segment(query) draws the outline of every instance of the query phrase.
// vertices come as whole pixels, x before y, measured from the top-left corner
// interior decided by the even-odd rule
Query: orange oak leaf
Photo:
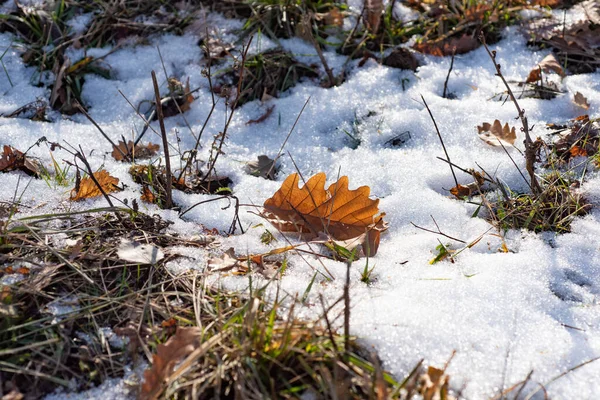
[[[369,199],[370,189],[367,185],[354,190],[349,190],[347,176],[342,177],[335,183],[331,184],[326,191],[325,187],[326,177],[325,173],[319,173],[308,180],[302,188],[298,188],[299,175],[295,173],[287,177],[278,191],[264,203],[264,217],[281,231],[286,232],[300,232],[308,239],[314,239],[325,233],[331,240],[346,242],[347,247],[355,247],[361,243],[365,255],[372,256],[377,252],[381,232],[387,229],[387,225],[383,220],[384,213],[379,213],[378,205],[379,200]]]
[[[111,154],[115,160],[120,161],[124,161],[126,157],[123,157],[123,154],[127,156],[128,155],[135,159],[143,159],[153,157],[160,148],[158,144],[149,143],[145,145],[138,144],[134,146],[133,141],[129,141],[127,144],[123,141],[119,141],[117,146],[113,146],[113,150]]]
[[[182,327],[177,327],[175,335],[168,339],[166,343],[158,345],[156,353],[152,358],[152,367],[148,369],[144,372],[144,378],[139,396],[141,400],[157,399],[164,389],[165,382],[172,373],[175,365],[199,347],[202,332],[201,328],[193,327],[186,328]]]
[[[513,146],[516,139],[516,132],[515,127],[510,128],[507,122],[503,127],[499,120],[495,120],[493,124],[485,122],[481,126],[477,126],[479,138],[488,144],[494,146]]]
[[[79,201],[85,199],[96,197],[102,195],[101,191],[93,180],[89,177],[85,177],[81,181],[78,186],[71,191],[70,201]],[[119,183],[119,179],[111,176],[106,170],[101,170],[93,174],[95,179],[96,179],[106,194],[108,193],[120,190],[115,186]]]
[[[142,189],[142,194],[140,198],[143,201],[147,203],[156,203],[157,201],[156,195],[152,192],[152,190],[146,185],[144,185]]]

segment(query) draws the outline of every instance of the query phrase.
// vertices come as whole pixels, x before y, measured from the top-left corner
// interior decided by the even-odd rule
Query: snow
[[[351,61],[345,83],[327,90],[308,80],[267,103],[251,102],[236,111],[222,155],[217,163],[217,173],[231,177],[233,191],[242,204],[260,205],[277,190],[285,177],[297,170],[285,151],[276,183],[244,173],[245,163],[264,153],[274,158],[306,100],[311,98],[286,146],[304,178],[324,170],[332,183],[339,174],[349,176],[351,189],[367,184],[390,225],[377,254],[368,264],[375,267],[369,286],[359,280],[365,259],[353,264],[351,330],[365,345],[374,347],[388,369],[402,379],[422,357],[426,364],[441,366],[457,351],[448,369],[452,385],[468,399],[485,399],[524,379],[533,370],[531,390],[537,382],[545,384],[571,368],[600,355],[600,212],[596,210],[572,223],[572,232],[560,236],[509,230],[505,238],[510,253],[498,253],[502,241],[484,219],[471,217],[477,206],[449,198],[447,190],[455,185],[447,165],[436,158],[444,155],[431,120],[420,99],[423,94],[438,123],[452,162],[466,168],[484,167],[516,191],[528,188],[502,149],[492,148],[477,138],[476,125],[496,119],[518,127],[514,105],[490,99],[504,90],[483,47],[456,58],[448,89],[458,97],[455,101],[440,97],[451,59],[423,55],[418,73],[391,69],[370,60],[362,67]],[[129,137],[144,124],[119,93],[119,89],[134,105],[154,97],[149,71],[156,70],[164,90],[164,76],[157,48],[161,51],[167,73],[200,88],[185,117],[197,135],[212,105],[207,81],[202,75],[204,56],[193,34],[181,36],[166,35],[151,39],[149,44],[116,50],[105,59],[113,74],[113,81],[88,74],[82,94],[92,116],[114,141]],[[54,113],[55,123],[0,118],[0,145],[9,144],[24,151],[43,135],[48,141],[82,147],[94,169],[103,166],[126,187],[114,197],[130,200],[139,197],[139,187],[128,174],[129,165],[111,159],[111,146],[83,116],[66,117]],[[314,319],[322,311],[316,300],[321,292],[330,304],[342,294],[346,267],[343,263],[290,254],[288,271],[278,284],[285,292],[303,294],[316,270],[327,268],[334,278],[331,282],[318,275],[301,316]],[[564,78],[563,85],[570,93],[551,100],[521,99],[535,134],[543,136],[545,123],[561,122],[580,115],[571,94],[579,91],[589,99],[591,116],[600,112],[600,72]],[[103,197],[72,204],[68,199],[70,188],[51,187],[42,180],[29,181],[18,173],[0,174],[0,201],[10,201],[17,190],[25,204],[20,216],[106,206]],[[227,231],[235,214],[224,200],[200,205],[180,219],[176,213],[140,203],[141,210],[175,222],[168,230],[186,237],[201,234],[201,226]],[[49,97],[49,90],[33,85],[34,70],[24,65],[14,44],[3,59],[14,86],[0,78],[0,113],[7,113],[39,97]],[[549,52],[525,47],[525,39],[514,29],[507,29],[503,40],[493,46],[507,80],[521,80]],[[600,394],[600,361],[575,370],[545,387],[552,398],[597,398]],[[246,233],[219,240],[223,250],[233,246],[238,253],[259,253],[287,244],[283,238],[269,247],[258,239],[269,224],[252,213],[253,207],[242,207],[240,217]],[[454,264],[444,261],[430,266],[438,241],[459,248],[450,240],[416,229],[412,224],[433,228],[432,216],[446,234],[470,242],[483,235],[481,242],[457,256]],[[210,254],[204,249],[171,249],[184,257],[167,265],[172,272],[203,271]],[[165,120],[171,148],[191,149],[195,141],[180,116]],[[224,102],[219,104],[202,138],[202,158],[207,159],[213,138],[224,126]],[[283,47],[294,52],[303,62],[321,64],[313,48],[297,39],[280,40]],[[84,398],[119,398],[129,386],[122,380],[109,380]],[[600,180],[593,170],[582,190],[596,206],[600,201]],[[174,201],[185,208],[214,196],[175,193]],[[226,288],[245,290],[247,277],[211,277]],[[50,150],[44,145],[32,148],[30,154],[50,166]],[[324,56],[338,74],[346,59],[328,50]],[[397,149],[384,145],[388,140],[408,130],[411,138]],[[349,148],[346,134],[356,124],[361,144],[355,149]],[[277,46],[264,37],[254,40],[253,52]],[[258,126],[245,123],[259,117],[273,104],[274,113]],[[14,37],[0,33],[0,52],[13,43]],[[511,155],[524,171],[524,159],[512,148]],[[149,129],[144,141],[163,142]],[[91,49],[87,54],[104,55],[109,49]],[[69,159],[68,153],[58,150],[55,159]],[[469,176],[458,174],[460,183],[470,183]],[[67,398],[65,392],[46,398]],[[516,146],[522,148],[520,131]]]

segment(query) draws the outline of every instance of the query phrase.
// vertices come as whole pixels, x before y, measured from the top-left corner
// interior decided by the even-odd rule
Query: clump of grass
[[[542,192],[536,195],[529,193],[516,194],[511,192],[508,198],[502,198],[493,205],[496,221],[502,230],[515,229],[528,229],[536,232],[549,231],[560,233],[569,232],[571,223],[575,217],[587,214],[590,210],[591,206],[582,195],[575,190],[579,181],[573,181],[558,172],[554,172],[547,175],[541,182]]]
[[[339,19],[348,6],[342,2],[327,0],[253,0],[245,2],[250,8],[251,13],[244,28],[250,34],[260,31],[264,32],[274,39],[281,38],[288,38],[306,35],[305,29],[310,29],[316,37],[326,37],[325,30],[334,23],[333,18],[324,18],[328,13],[339,13]]]
[[[318,73],[316,67],[306,65],[298,61],[288,52],[281,50],[273,50],[248,57],[243,64],[243,81],[241,87],[241,91],[237,105],[238,106],[257,99],[264,99],[270,97],[277,97],[282,93],[294,86],[303,78],[318,78]],[[229,88],[233,86],[237,87],[240,79],[241,69],[232,69],[218,75],[215,90],[223,96],[231,95]]]
[[[324,316],[320,322],[308,323],[295,317],[295,300],[288,311],[284,311],[281,302],[276,299],[274,303],[267,301],[262,290],[256,290],[250,298],[243,298],[239,294],[219,292],[202,286],[196,296],[200,303],[195,306],[200,311],[196,316],[196,321],[201,330],[201,343],[182,364],[181,368],[160,378],[169,383],[166,387],[150,386],[152,373],[147,372],[142,398],[149,393],[160,394],[160,398],[296,398],[307,395],[319,398],[370,399],[385,398],[398,398],[404,386],[374,363],[364,356],[365,352],[355,341],[332,331],[328,317]],[[161,359],[159,366],[170,360]]]

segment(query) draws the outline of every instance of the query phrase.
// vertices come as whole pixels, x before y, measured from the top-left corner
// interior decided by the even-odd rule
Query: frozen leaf
[[[480,44],[477,39],[469,35],[464,34],[459,38],[454,37],[435,42],[431,42],[429,41],[415,44],[412,48],[422,53],[437,56],[448,56],[454,54],[463,54],[471,51],[477,48]]]
[[[157,200],[156,196],[152,191],[147,185],[144,185],[142,189],[142,194],[140,198],[143,201],[147,203],[156,204]]]
[[[144,244],[134,241],[126,239],[121,239],[121,242],[117,252],[119,259],[130,262],[142,264],[155,264],[164,258],[164,253],[158,248],[149,244]]]
[[[580,92],[577,92],[574,96],[574,101],[573,99],[574,104],[586,110],[589,109],[590,105],[588,102],[587,98],[583,96]]]
[[[115,160],[120,161],[125,161],[123,154],[131,156],[134,159],[145,159],[154,156],[160,147],[158,144],[149,143],[145,145],[138,144],[134,146],[133,141],[129,141],[126,145],[123,141],[119,141],[117,146],[113,146],[113,150],[111,154]]]
[[[257,161],[248,162],[245,169],[248,174],[261,177],[270,180],[274,180],[279,168],[276,167],[276,162],[272,159],[265,155],[259,155]]]
[[[84,177],[77,187],[71,191],[70,201],[79,201],[85,199],[96,197],[102,195],[102,192],[90,177]],[[111,176],[106,170],[102,170],[94,173],[93,175],[106,194],[112,192],[119,190],[116,185],[119,183],[119,179]]]
[[[514,127],[510,128],[507,122],[503,127],[499,120],[495,120],[493,124],[487,123],[487,122],[477,127],[479,138],[488,144],[494,146],[513,146],[516,139],[516,131]]]
[[[173,372],[175,365],[189,355],[200,346],[202,330],[195,327],[177,327],[175,335],[168,339],[165,344],[158,344],[156,352],[152,358],[152,367],[148,369],[144,372],[144,378],[139,395],[139,399],[144,400],[157,399],[164,389],[165,382]]]
[[[565,75],[564,71],[556,58],[552,53],[547,56],[531,70],[526,81],[528,83],[538,82],[541,78],[541,72],[546,73],[554,72],[562,77],[566,76]]]
[[[471,190],[469,187],[465,186],[459,184],[459,185],[454,187],[450,189],[450,193],[459,199],[461,199],[465,197],[469,197],[471,194]]]
[[[399,48],[392,51],[388,56],[383,59],[383,64],[390,67],[402,69],[415,71],[419,65],[417,60],[411,51],[405,48]]]
[[[373,200],[369,198],[370,189],[366,185],[354,190],[348,190],[348,178],[345,176],[325,190],[326,175],[322,172],[310,178],[302,188],[298,188],[299,175],[294,173],[287,177],[278,191],[264,203],[265,217],[281,231],[302,233],[307,238],[314,239],[324,234],[333,240],[340,241],[352,241],[355,246],[362,243],[363,251],[367,256],[376,255],[379,243],[380,233],[388,228],[383,219],[384,214],[379,212],[378,206],[379,200]]]
[[[34,161],[29,158],[23,153],[16,149],[8,145],[4,145],[3,152],[0,156],[0,172],[7,172],[15,170],[20,170],[32,176],[39,176],[39,167],[36,161]]]
[[[208,260],[208,267],[210,271],[219,272],[230,272],[235,275],[242,275],[247,274],[249,270],[248,263],[241,260],[235,256],[235,252],[233,248],[228,248],[221,256],[212,258]]]

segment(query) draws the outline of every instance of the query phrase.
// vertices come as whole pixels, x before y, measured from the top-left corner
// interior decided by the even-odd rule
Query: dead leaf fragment
[[[265,179],[274,180],[277,173],[278,169],[276,165],[276,161],[272,159],[265,155],[259,155],[257,161],[252,161],[247,163],[245,170],[248,174],[255,176],[259,176]]]
[[[384,8],[383,0],[364,0],[364,8],[365,12],[364,21],[367,28],[371,33],[376,33],[378,30],[381,21]]]
[[[119,141],[117,146],[113,146],[113,150],[111,154],[114,159],[118,161],[126,161],[122,154],[129,156],[134,159],[146,159],[151,157],[155,155],[160,148],[158,144],[149,143],[145,145],[138,144],[134,146],[133,141],[129,141],[126,145],[124,141]]]
[[[96,197],[102,195],[102,192],[90,177],[84,177],[81,181],[78,186],[71,191],[70,201],[79,201],[85,199]],[[119,179],[112,176],[105,170],[97,171],[93,175],[105,193],[115,192],[119,190],[117,186],[119,182]]]
[[[459,185],[454,187],[450,189],[450,193],[459,199],[463,199],[465,197],[469,197],[471,194],[471,190],[469,187],[465,186],[459,184]]]
[[[217,272],[229,272],[235,275],[244,275],[248,273],[249,269],[248,262],[244,262],[239,259],[235,254],[235,250],[232,248],[228,248],[221,256],[212,258],[208,260],[208,267],[210,271]]]
[[[141,264],[155,264],[164,258],[164,253],[158,248],[149,244],[145,244],[126,239],[122,239],[117,252],[119,259],[130,262]]]
[[[465,34],[459,38],[453,37],[435,42],[428,41],[415,44],[412,48],[422,53],[437,56],[449,56],[453,54],[464,54],[477,48],[481,44],[478,40],[472,36]]]
[[[39,176],[39,166],[37,162],[27,157],[25,154],[11,146],[4,145],[3,152],[0,156],[0,172],[7,172],[15,170],[20,170],[31,176]]]
[[[574,101],[573,99],[574,104],[586,110],[588,110],[590,106],[590,105],[586,97],[585,97],[579,92],[577,92],[574,96]]]
[[[158,345],[156,353],[152,358],[152,367],[148,369],[144,372],[144,381],[142,384],[139,399],[144,400],[157,399],[164,389],[164,384],[171,374],[175,365],[199,347],[202,330],[198,328],[194,327],[187,328],[183,327],[177,327],[176,333],[164,344]]]
[[[495,120],[493,124],[491,124],[486,122],[477,127],[479,138],[488,144],[494,146],[513,146],[516,139],[516,132],[515,127],[510,128],[507,122],[503,127],[499,120]]]
[[[528,83],[532,83],[541,80],[541,72],[546,73],[554,72],[563,77],[565,76],[564,70],[556,58],[553,54],[550,54],[547,56],[531,70],[526,81]]]
[[[341,177],[336,183],[332,184],[325,190],[326,173],[319,173],[309,179],[302,188],[298,188],[299,175],[295,173],[287,177],[278,191],[264,203],[264,217],[281,231],[286,232],[298,232],[311,239],[316,238],[324,234],[337,241],[352,241],[352,247],[362,244],[364,255],[371,256],[376,255],[379,244],[380,233],[388,228],[383,219],[384,214],[379,212],[378,206],[379,200],[373,200],[369,198],[370,190],[366,185],[354,190],[349,190],[347,176]]]

